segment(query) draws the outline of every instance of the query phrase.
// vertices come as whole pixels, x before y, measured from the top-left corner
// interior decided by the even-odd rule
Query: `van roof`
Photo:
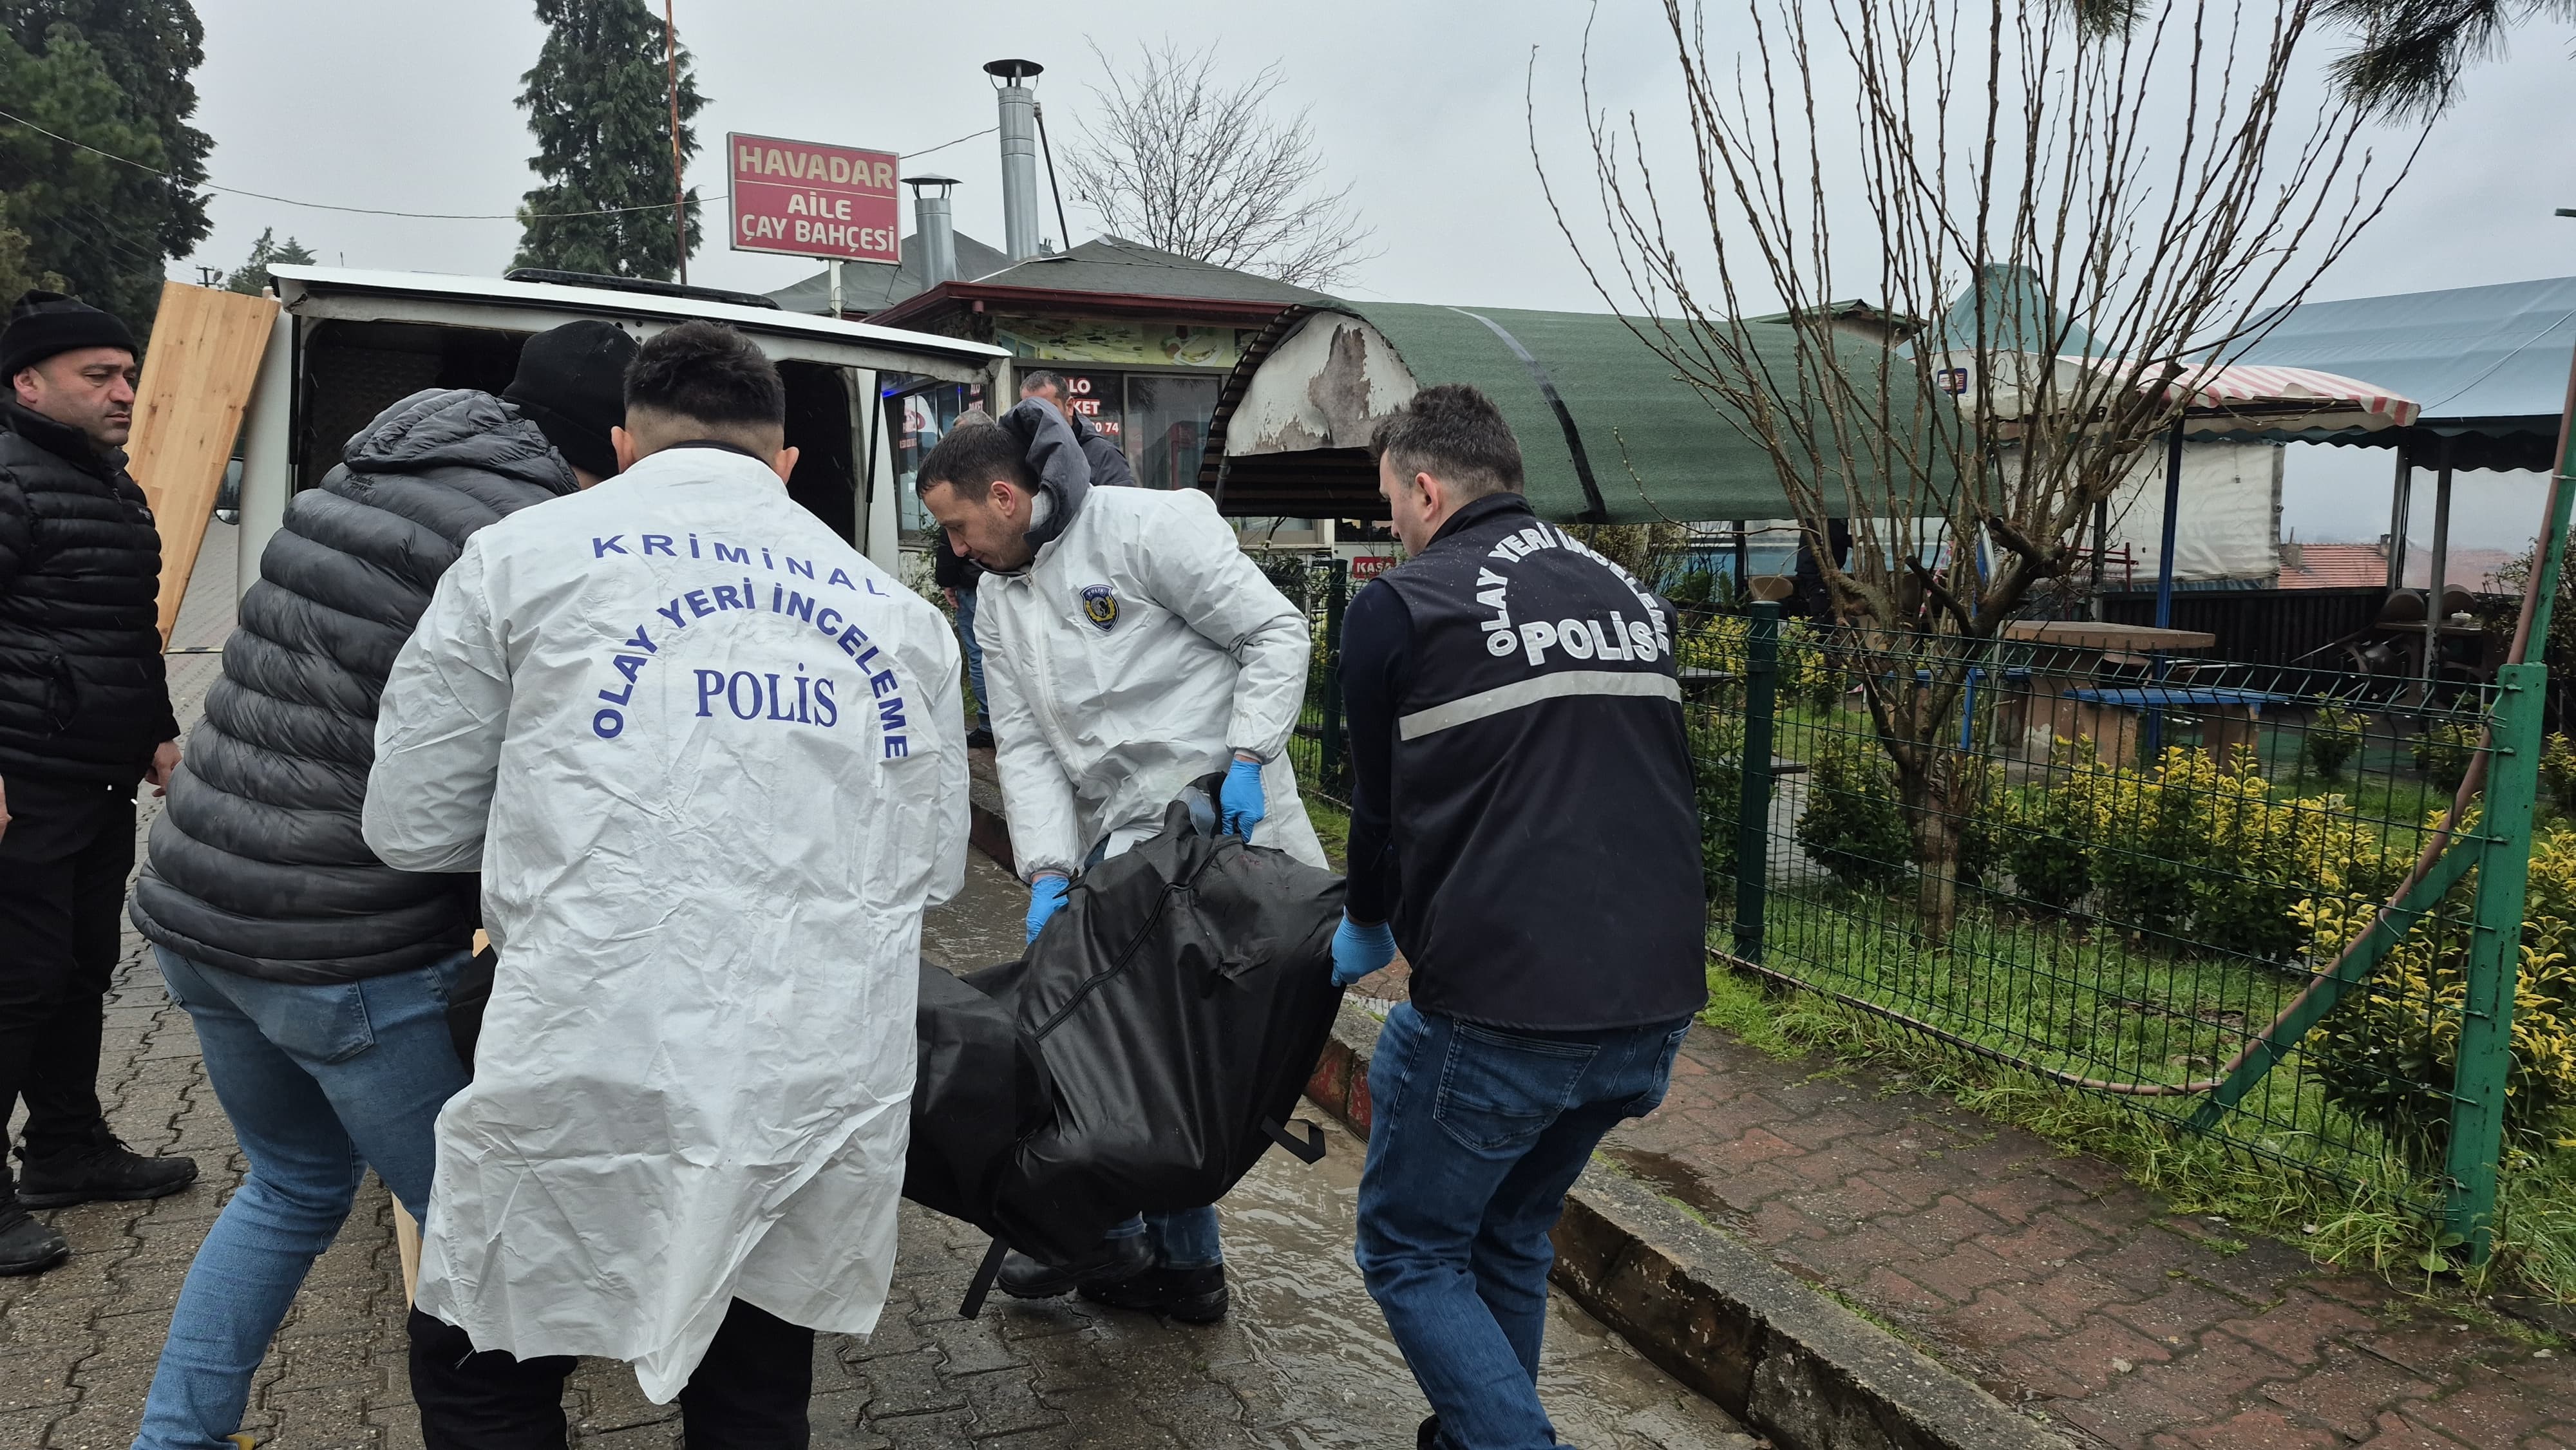
[[[350,293],[410,296],[588,314],[676,320],[705,319],[729,323],[748,331],[795,336],[980,366],[1009,355],[1005,349],[957,338],[767,308],[619,290],[458,275],[285,264],[270,269],[288,303],[308,293]]]

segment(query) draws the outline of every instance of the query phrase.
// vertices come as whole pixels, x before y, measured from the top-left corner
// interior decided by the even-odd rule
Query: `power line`
[[[663,210],[663,203],[562,212],[490,214],[424,213],[313,202],[219,185],[211,182],[188,183],[146,163],[139,162],[56,133],[2,109],[0,118],[36,133],[177,184],[303,208],[333,212],[413,219],[490,221],[532,219],[559,219]],[[907,161],[998,131],[998,125],[945,142],[924,151],[899,155],[898,159]],[[699,195],[698,201],[710,202],[727,199],[729,192]]]

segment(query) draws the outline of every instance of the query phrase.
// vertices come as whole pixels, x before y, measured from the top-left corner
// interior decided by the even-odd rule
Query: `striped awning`
[[[2200,366],[2175,378],[2164,390],[2167,397],[2184,399],[2184,431],[2191,437],[2323,441],[2337,434],[2364,434],[2413,425],[2421,409],[2417,401],[2364,381],[2312,369],[2241,364]],[[2054,399],[2057,407],[2084,396],[2098,409],[2104,401],[2102,384],[2087,377],[2126,377],[2159,372],[2109,357],[1954,351],[1940,357],[1938,379],[1942,390],[1962,399],[1972,394],[1981,361],[1990,367],[1994,414],[2002,420],[2019,420],[2034,407],[2034,396]]]
[[[2210,368],[2179,378],[2167,393],[2186,395],[2186,433],[2200,435],[2242,431],[2301,432],[2316,430],[2354,430],[2368,432],[2411,425],[2420,413],[2420,403],[2363,381],[2312,369],[2238,363]]]

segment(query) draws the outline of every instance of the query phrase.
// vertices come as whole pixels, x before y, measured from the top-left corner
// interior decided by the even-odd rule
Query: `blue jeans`
[[[977,591],[970,587],[957,590],[956,623],[965,657],[968,680],[977,705],[979,728],[989,730],[991,726],[990,706],[985,687],[982,650],[975,634]]]
[[[186,1276],[146,1405],[136,1450],[212,1450],[239,1427],[254,1373],[314,1260],[335,1239],[370,1164],[416,1219],[425,1219],[435,1160],[434,1121],[445,1101],[468,1081],[447,1027],[446,1008],[468,958],[463,953],[423,968],[343,984],[298,986],[250,977],[155,949],[171,994],[192,1016],[208,1077],[234,1129],[250,1171],[211,1227]]]
[[[1419,1012],[1407,1002],[1392,1009],[1368,1070],[1373,1119],[1358,1204],[1357,1261],[1400,1349],[1441,1424],[1441,1444],[1461,1450],[1518,1450],[1559,1444],[1536,1391],[1553,1251],[1549,1236],[1567,1193],[1603,1136],[1620,1121],[1648,1113],[1662,1100],[1688,1019],[1634,1028],[1543,1034],[1504,1031]]]
[[[1184,1269],[1214,1266],[1222,1263],[1218,1214],[1213,1206],[1162,1213],[1143,1214],[1112,1228],[1103,1238],[1113,1239],[1149,1232],[1157,1266]]]

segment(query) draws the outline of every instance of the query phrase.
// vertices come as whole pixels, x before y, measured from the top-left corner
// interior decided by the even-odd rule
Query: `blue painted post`
[[[2160,629],[2172,627],[2173,576],[2184,443],[2184,421],[2178,416],[2170,432],[2167,453],[2167,466],[2154,623]],[[2147,764],[2161,758],[2163,714],[2161,707],[2150,707],[2145,714],[2144,746]],[[2168,658],[2160,651],[2153,654],[2152,679],[2161,683],[2168,674]]]

